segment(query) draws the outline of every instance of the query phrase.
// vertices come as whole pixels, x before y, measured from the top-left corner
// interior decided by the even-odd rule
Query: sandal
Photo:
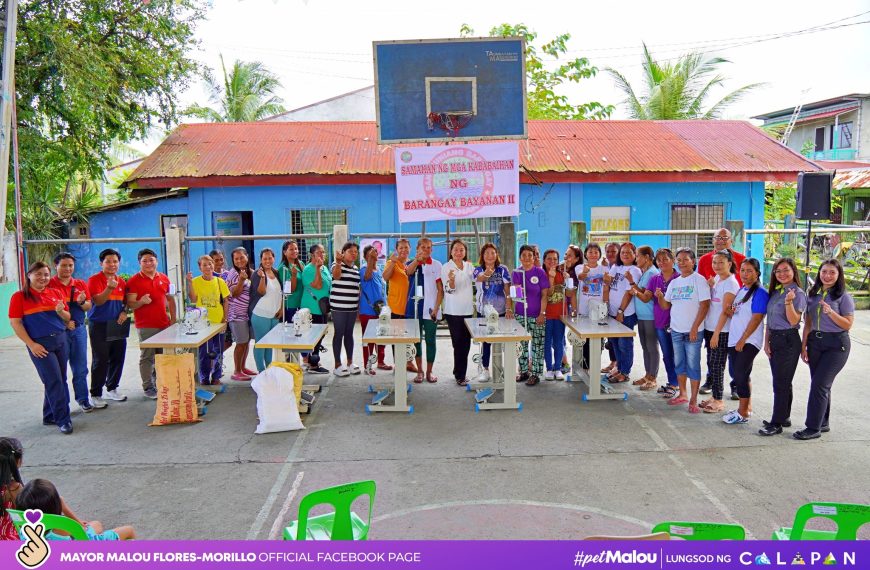
[[[672,386],[669,384],[664,384],[666,385],[662,385],[657,389],[657,393],[663,394],[672,393],[676,390],[676,387]]]
[[[673,406],[681,405],[686,404],[690,401],[687,398],[683,397],[675,397],[668,400],[667,404]]]
[[[382,370],[389,371],[393,370],[393,366],[385,363],[381,363],[377,364],[377,369]]]
[[[426,381],[429,383],[436,383],[438,380],[437,376],[434,375],[434,374],[430,374],[426,377]]]
[[[526,382],[528,381],[530,377],[530,373],[527,371],[525,371],[521,373],[516,377],[516,382]]]
[[[615,376],[608,378],[608,382],[612,384],[615,384],[627,382],[629,378],[621,373],[617,373]]]
[[[414,383],[418,383],[419,384],[423,382],[424,376],[422,372],[418,372],[413,381]]]
[[[538,384],[540,380],[538,376],[534,374],[531,374],[525,384],[528,386],[533,386]]]
[[[601,369],[601,373],[608,373],[608,374],[614,370],[615,368],[615,366],[608,366],[606,367]]]
[[[712,403],[713,402],[712,398],[710,399],[705,399],[697,405],[701,408],[705,409],[709,407]]]
[[[695,405],[689,405],[688,410],[689,414],[697,414],[701,412],[701,408],[699,406]]]
[[[706,413],[721,413],[725,411],[725,407],[724,402],[720,401],[713,401],[712,403],[702,409]]]
[[[640,390],[644,391],[648,391],[653,389],[656,388],[656,381],[655,379],[651,379],[646,382],[640,386]]]
[[[468,383],[468,379],[462,378],[463,379],[457,378],[455,380],[457,385],[460,386],[466,386]]]
[[[647,377],[646,375],[642,377],[637,379],[632,382],[632,385],[636,386],[640,386],[644,384],[648,381],[648,375]]]

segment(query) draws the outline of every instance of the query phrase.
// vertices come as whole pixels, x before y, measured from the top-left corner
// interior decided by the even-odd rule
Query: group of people
[[[358,319],[363,328],[386,307],[393,319],[419,319],[421,340],[411,363],[396,363],[414,374],[413,381],[435,383],[436,329],[442,319],[449,328],[453,351],[453,378],[458,385],[467,386],[471,335],[463,321],[490,306],[502,317],[518,320],[532,338],[521,345],[519,381],[534,386],[542,380],[563,380],[569,370],[563,316],[587,315],[592,302],[605,303],[611,317],[639,333],[645,374],[631,382],[642,390],[657,390],[673,406],[687,405],[689,413],[722,413],[726,424],[745,424],[751,416],[751,373],[756,355],[763,350],[770,360],[773,379],[774,409],[759,433],[773,436],[791,425],[792,381],[800,358],[809,364],[812,381],[805,428],[793,434],[798,439],[813,439],[829,429],[831,385],[848,358],[855,302],[845,290],[844,270],[836,260],[824,261],[808,294],[803,292],[795,262],[785,257],[775,263],[766,288],[762,287],[761,263],[733,250],[729,231],[723,227],[714,237],[714,250],[698,259],[691,249],[636,247],[632,242],[568,246],[564,254],[527,245],[520,247],[520,266],[511,272],[502,262],[495,244],[482,245],[476,264],[468,260],[468,246],[459,238],[449,243],[449,260],[443,264],[432,257],[432,240],[419,238],[413,258],[409,241],[401,238],[381,270],[378,250],[369,244],[361,253],[356,242],[342,244],[328,268],[324,246],[311,245],[308,263],[302,263],[297,241],[285,241],[279,258],[271,248],[262,248],[256,267],[243,247],[232,250],[228,269],[221,251],[198,258],[200,276],[187,275],[188,301],[205,310],[211,323],[228,323],[227,329],[199,349],[199,382],[219,385],[223,376],[223,353],[234,344],[232,380],[247,381],[270,365],[272,352],[254,347],[255,371],[246,367],[251,340],[258,341],[282,320],[292,320],[298,309],[308,309],[315,323],[333,322],[332,348],[335,378],[390,369],[383,346],[364,345],[362,366],[354,363],[354,329]],[[169,277],[157,271],[157,255],[148,248],[138,252],[140,271],[125,282],[118,274],[120,253],[108,248],[100,253],[101,271],[85,281],[74,278],[75,258],[67,252],[55,257],[55,276],[42,261],[31,265],[24,288],[12,297],[9,314],[15,332],[23,341],[45,387],[43,422],[71,434],[67,366],[72,367],[74,396],[84,413],[107,407],[107,400],[125,401],[118,388],[123,368],[129,313],[143,342],[177,320]],[[629,382],[634,360],[634,337],[617,337],[607,341],[610,364],[601,371],[611,383]],[[144,396],[156,399],[154,349],[140,350],[139,369]],[[308,373],[329,374],[320,362],[321,345],[302,355]],[[481,348],[481,371],[473,380],[489,382],[492,348],[485,342]],[[735,409],[726,412],[723,387],[727,367]],[[88,392],[86,354],[89,338],[92,357]],[[657,386],[660,363],[664,363],[667,383]],[[588,370],[589,344],[584,343],[581,365]],[[706,347],[706,374],[701,371],[702,345]]]

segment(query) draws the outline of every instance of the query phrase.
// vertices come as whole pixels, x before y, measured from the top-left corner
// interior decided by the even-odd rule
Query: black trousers
[[[830,394],[832,385],[837,375],[843,368],[847,362],[851,346],[850,338],[847,332],[835,333],[817,333],[815,331],[810,333],[808,340],[808,351],[811,380],[810,391],[805,425],[808,430],[818,431],[829,424],[830,410]]]
[[[735,385],[735,391],[740,398],[751,398],[751,374],[753,366],[753,362],[760,349],[751,344],[745,343],[743,350],[739,352],[733,347],[729,347],[728,359],[733,363],[732,370]]]
[[[454,360],[453,373],[454,378],[458,380],[462,380],[466,379],[469,352],[471,347],[471,335],[466,326],[464,320],[472,315],[459,316],[461,315],[445,315],[451,338],[453,349],[453,356]]]
[[[769,330],[768,337],[771,352],[770,361],[772,375],[773,395],[773,410],[770,423],[781,424],[790,418],[793,399],[793,391],[792,386],[801,351],[801,337],[798,329],[784,329],[782,330]]]
[[[107,322],[89,322],[89,336],[92,355],[91,378],[91,385],[90,394],[94,397],[102,397],[104,388],[109,391],[117,389],[122,375],[126,349],[126,339],[107,341]]]

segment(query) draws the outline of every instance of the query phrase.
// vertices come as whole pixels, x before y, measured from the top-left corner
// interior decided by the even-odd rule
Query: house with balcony
[[[788,147],[814,161],[856,161],[870,162],[870,93],[863,94],[850,94],[800,105],[794,127],[787,141]],[[795,106],[758,115],[752,118],[763,121],[763,128],[787,127],[795,111]]]

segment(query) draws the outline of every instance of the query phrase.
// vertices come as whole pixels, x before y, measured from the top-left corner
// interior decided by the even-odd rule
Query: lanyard
[[[823,303],[827,295],[827,291],[824,291],[818,305],[817,310],[817,316],[816,325],[819,331],[821,330],[822,303]]]

